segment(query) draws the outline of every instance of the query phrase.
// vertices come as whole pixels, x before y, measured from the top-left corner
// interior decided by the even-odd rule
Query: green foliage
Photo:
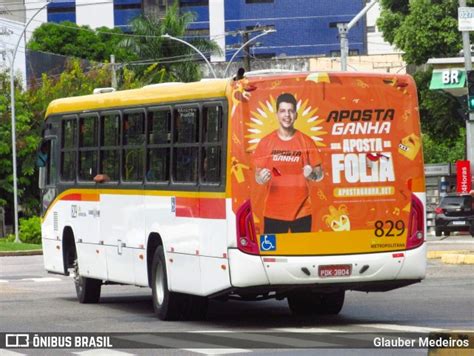
[[[4,238],[0,238],[0,252],[24,251],[27,250],[41,250],[41,245],[37,244],[17,243],[13,242],[15,241],[15,236],[13,235],[9,235],[8,237]]]
[[[121,43],[122,47],[136,54],[139,59],[154,64],[142,66],[138,68],[142,78],[150,83],[158,83],[164,81],[181,81],[186,82],[199,80],[201,76],[198,62],[201,58],[193,49],[186,45],[173,40],[161,37],[166,34],[179,38],[185,37],[188,26],[195,18],[194,14],[187,12],[180,14],[177,1],[166,12],[165,17],[161,19],[152,15],[137,17],[131,23],[132,33],[137,36],[124,39]],[[185,39],[191,44],[207,55],[213,52],[218,52],[219,48],[215,42],[203,38],[199,39]]]
[[[403,57],[408,64],[420,65],[426,63],[429,58],[456,56],[462,48],[461,32],[457,30],[457,16],[458,0],[381,0],[380,3],[382,8],[381,15],[377,22],[378,26],[383,33],[384,39],[393,44],[404,52]],[[462,107],[456,98],[442,91],[429,90],[429,86],[432,74],[432,67],[425,71],[419,69],[414,76],[417,84],[419,99],[419,108],[422,127],[425,159],[427,163],[453,162],[464,157],[465,148],[464,129],[464,118],[460,112]],[[470,6],[474,5],[474,0],[468,0],[466,5]]]
[[[94,88],[110,86],[110,78],[111,74],[108,66],[97,65],[91,68],[86,72],[81,65],[80,61],[76,59],[68,62],[64,71],[58,78],[52,78],[47,76],[47,74],[43,74],[41,87],[33,90],[28,93],[31,106],[35,117],[43,118],[48,105],[51,101],[59,98],[83,95],[91,94]],[[119,84],[120,89],[128,89],[142,86],[141,82],[137,80],[133,72],[124,69],[121,76],[122,81]]]
[[[16,131],[17,165],[18,189],[18,193],[24,213],[28,215],[38,212],[38,190],[36,186],[35,163],[34,159],[36,150],[40,140],[40,128],[41,120],[33,115],[27,94],[23,92],[16,81],[15,85]],[[10,79],[8,73],[4,72],[0,72],[0,206],[7,207],[13,207],[13,188],[11,132],[10,91]]]
[[[425,71],[417,71],[414,76],[417,86],[419,98],[419,109],[421,118],[422,130],[436,141],[454,140],[459,136],[460,128],[464,127],[464,118],[459,114],[460,103],[452,96],[440,90],[430,90],[429,86],[432,75],[432,67]]]
[[[435,140],[427,134],[423,134],[423,145],[424,159],[425,163],[452,163],[465,158],[465,129],[461,128],[457,137],[452,139],[440,140]]]
[[[110,86],[110,70],[107,66],[97,65],[86,72],[81,66],[79,60],[73,60],[68,63],[64,72],[57,78],[49,77],[44,73],[42,85],[25,92],[16,83],[15,97],[16,107],[17,169],[19,205],[24,216],[30,216],[39,214],[40,203],[39,198],[39,190],[37,186],[37,171],[35,165],[36,150],[41,140],[41,127],[47,107],[51,101],[58,98],[74,96],[92,93],[93,89],[99,87]],[[10,88],[9,74],[5,72],[0,72],[0,205],[6,209],[8,215],[12,216],[13,202],[13,173],[11,139]],[[120,88],[125,89],[140,87],[144,84],[137,80],[134,73],[126,69],[122,72]]]
[[[94,30],[87,26],[80,26],[71,22],[66,21],[59,24],[53,23],[44,23],[34,31],[32,37],[26,46],[31,50],[47,52],[102,62],[106,62],[110,60],[110,55],[114,54],[118,61],[133,60],[136,56],[117,45],[123,39],[122,32],[119,28],[112,29],[105,27],[101,27]]]
[[[33,216],[29,218],[24,218],[20,219],[19,224],[19,230],[20,240],[25,243],[36,244],[41,244],[41,219],[37,216]]]
[[[462,48],[461,34],[457,28],[457,14],[458,0],[433,1],[423,0],[406,0],[400,1],[386,0],[381,2],[382,7],[381,16],[376,23],[383,33],[384,39],[404,51],[403,58],[408,64],[424,64],[430,57],[446,57],[456,55]]]

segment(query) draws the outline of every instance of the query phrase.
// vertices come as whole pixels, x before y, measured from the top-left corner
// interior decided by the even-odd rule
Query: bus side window
[[[176,183],[197,183],[198,174],[199,132],[199,107],[179,106],[174,111],[174,132],[173,167],[173,178]]]
[[[198,147],[181,147],[174,149],[174,181],[181,183],[197,183],[198,159]]]
[[[76,176],[76,167],[77,127],[77,121],[75,117],[64,119],[62,123],[61,134],[61,153],[60,176],[63,181],[74,181]]]
[[[123,133],[122,137],[123,149],[122,153],[123,155],[122,161],[123,159],[122,177],[124,181],[135,182],[143,181],[144,169],[144,155],[145,133],[145,117],[144,112],[135,112],[133,113],[125,113],[123,117]]]
[[[148,144],[165,144],[171,142],[171,112],[168,110],[161,110],[157,111],[148,111]]]
[[[174,122],[175,142],[180,143],[197,143],[199,140],[198,132],[199,128],[199,109],[196,107],[179,107],[174,110]]]
[[[46,186],[55,185],[57,180],[56,177],[57,172],[56,161],[56,139],[49,139],[42,142],[39,149],[37,154],[36,165],[40,171],[40,180],[39,185],[41,189],[44,189]]]
[[[203,106],[202,144],[201,159],[201,181],[204,183],[217,184],[221,182],[222,142],[222,107],[218,105]]]
[[[98,123],[97,116],[89,116],[85,117],[81,117],[79,121],[79,172],[79,180],[86,181],[92,181],[97,173],[97,169],[98,153],[97,149],[98,143]]]
[[[100,121],[101,128],[100,130],[101,134],[100,141],[100,151],[99,174],[102,174],[106,176],[109,182],[116,182],[119,180],[120,172],[120,113],[109,113],[101,116]]]

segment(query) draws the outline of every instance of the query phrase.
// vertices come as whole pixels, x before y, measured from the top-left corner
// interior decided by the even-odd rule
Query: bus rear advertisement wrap
[[[231,88],[230,126],[232,166],[230,167],[234,213],[250,200],[257,240],[261,255],[339,255],[403,250],[415,247],[423,242],[423,216],[424,186],[423,163],[416,92],[413,80],[407,76],[338,74],[334,73],[312,73],[303,75],[245,78],[234,82]]]

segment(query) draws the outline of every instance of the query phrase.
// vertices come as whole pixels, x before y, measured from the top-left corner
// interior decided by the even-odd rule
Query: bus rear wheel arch
[[[102,282],[101,280],[85,277],[80,275],[80,269],[73,230],[69,227],[65,227],[63,234],[63,258],[65,275],[69,275],[69,269],[72,268],[74,275],[74,282],[77,296],[79,303],[98,303],[100,298]]]
[[[152,277],[151,282],[153,306],[155,313],[160,320],[199,320],[205,318],[207,312],[208,302],[208,298],[170,291],[168,287],[167,269],[163,245],[161,245],[156,248],[153,259],[152,266]]]

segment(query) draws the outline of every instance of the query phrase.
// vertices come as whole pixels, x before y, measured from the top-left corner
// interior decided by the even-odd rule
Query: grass
[[[4,238],[0,238],[0,252],[24,251],[27,250],[42,250],[42,245],[38,244],[18,243],[6,241],[6,239]]]

